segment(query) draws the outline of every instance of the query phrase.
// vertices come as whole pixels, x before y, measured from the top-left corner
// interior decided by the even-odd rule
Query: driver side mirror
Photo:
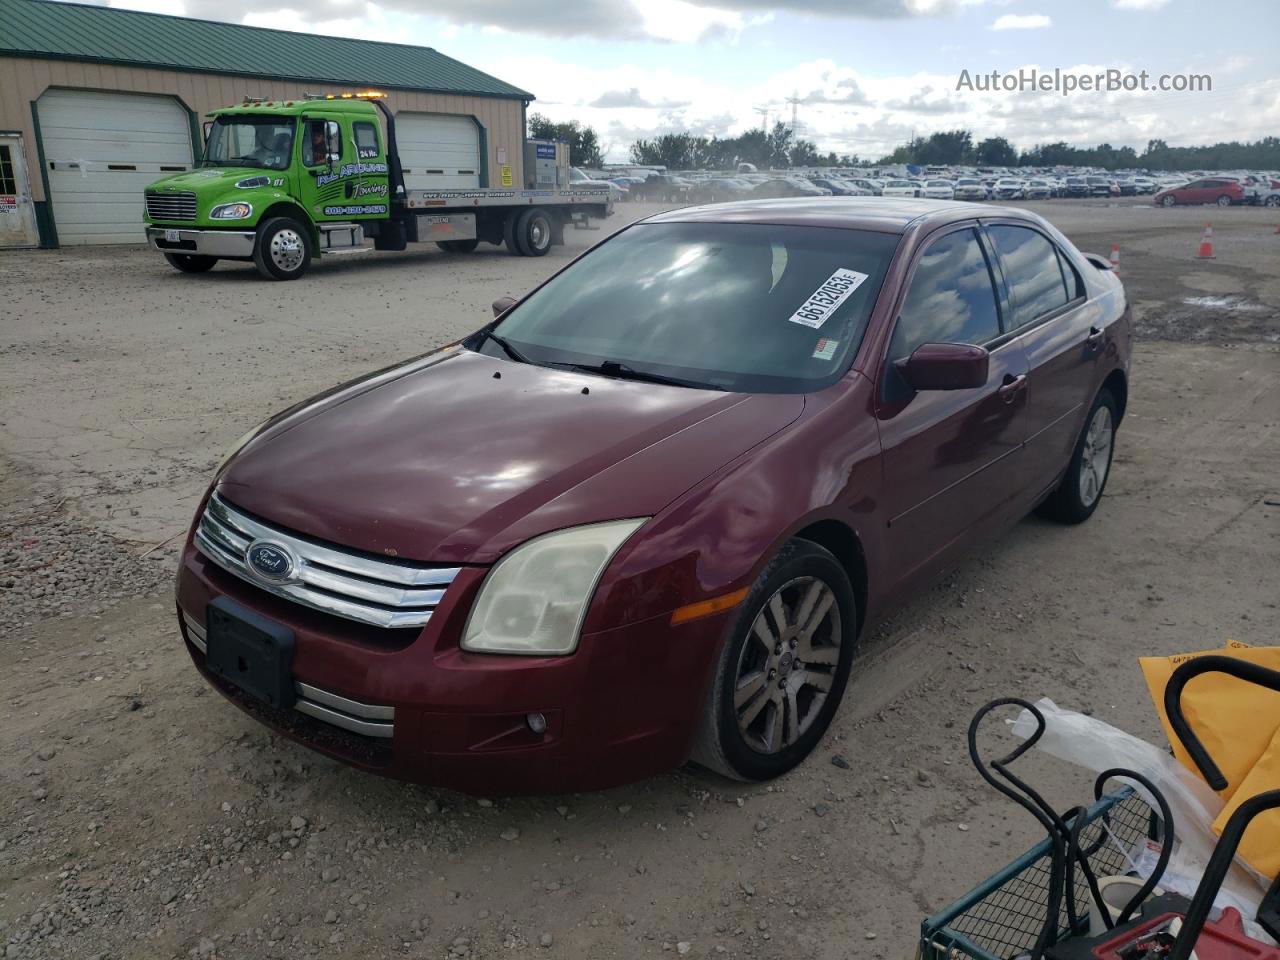
[[[509,296],[502,296],[493,301],[492,305],[492,311],[495,318],[500,316],[516,303],[516,298]]]
[[[925,343],[918,347],[910,356],[894,363],[907,384],[917,391],[974,389],[986,385],[989,375],[989,351],[979,346],[955,343]]]

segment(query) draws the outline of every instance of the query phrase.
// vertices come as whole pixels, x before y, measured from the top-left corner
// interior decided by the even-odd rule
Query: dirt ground
[[[512,258],[491,247],[465,258],[429,251],[335,259],[298,284],[265,283],[243,265],[221,265],[207,276],[178,275],[146,249],[123,247],[0,254],[0,942],[7,958],[566,957],[910,958],[920,922],[1035,841],[1031,820],[982,784],[966,758],[964,731],[975,708],[996,695],[1047,696],[1159,742],[1159,732],[1134,657],[1214,647],[1228,638],[1272,644],[1280,632],[1275,548],[1280,539],[1280,246],[1275,210],[1153,209],[1137,201],[1035,204],[1084,249],[1107,254],[1116,241],[1141,336],[1108,495],[1089,524],[1067,529],[1030,518],[980,550],[865,636],[849,691],[829,735],[809,762],[771,786],[736,785],[691,768],[600,794],[509,800],[407,786],[354,772],[271,735],[204,686],[178,640],[170,589],[176,546],[221,451],[269,413],[337,382],[449,341],[484,322],[492,298],[528,288],[604,233],[576,231],[544,260]],[[1060,808],[1090,796],[1092,775],[1031,755],[1025,769]],[[1195,259],[1204,221],[1213,221],[1216,260]],[[656,208],[626,205],[608,230]]]

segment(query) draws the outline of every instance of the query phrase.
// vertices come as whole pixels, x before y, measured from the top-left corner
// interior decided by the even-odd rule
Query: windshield
[[[204,166],[244,166],[283,170],[289,168],[295,125],[295,118],[262,116],[217,117],[211,128],[207,144]]]
[[[494,329],[527,360],[545,365],[620,363],[639,373],[675,378],[693,385],[739,392],[770,393],[809,392],[834,382],[846,369],[863,336],[870,310],[899,239],[896,235],[830,228],[720,223],[639,224],[617,234],[563,271],[508,313]],[[485,354],[504,356],[501,347],[478,335],[470,344]]]

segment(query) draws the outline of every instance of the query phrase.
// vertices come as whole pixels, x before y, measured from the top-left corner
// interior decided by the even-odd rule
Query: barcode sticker
[[[860,285],[868,279],[868,274],[842,268],[835,271],[800,307],[788,320],[817,330]]]

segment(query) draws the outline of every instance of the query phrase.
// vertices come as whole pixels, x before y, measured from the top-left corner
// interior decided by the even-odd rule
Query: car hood
[[[457,347],[333,392],[275,421],[231,460],[216,484],[221,495],[242,508],[296,532],[372,553],[435,563],[489,563],[518,543],[551,530],[605,520],[654,515],[683,492],[799,417],[805,405],[801,395],[744,395],[619,380],[491,358]]]

